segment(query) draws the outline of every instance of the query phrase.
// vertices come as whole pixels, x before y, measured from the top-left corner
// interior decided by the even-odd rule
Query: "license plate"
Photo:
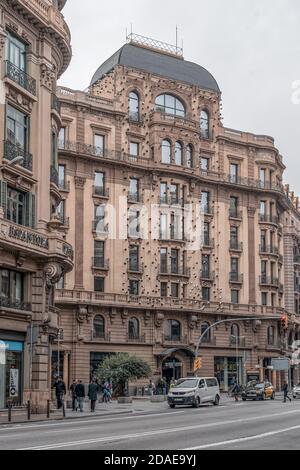
[[[176,402],[180,402],[184,400],[181,398],[175,398],[174,401]]]

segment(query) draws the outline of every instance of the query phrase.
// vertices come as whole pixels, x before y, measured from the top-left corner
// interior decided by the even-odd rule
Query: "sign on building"
[[[288,358],[275,358],[271,360],[271,365],[275,371],[288,371],[290,367],[290,362]]]
[[[18,397],[19,389],[18,391],[19,377],[19,370],[17,369],[10,369],[10,377],[9,396],[12,398]]]

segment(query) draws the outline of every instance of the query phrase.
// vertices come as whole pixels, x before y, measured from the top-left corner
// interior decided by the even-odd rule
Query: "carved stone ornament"
[[[123,324],[126,324],[126,322],[128,319],[128,309],[123,309],[121,315]]]
[[[4,55],[5,47],[6,40],[7,34],[3,27],[1,25],[0,28],[0,59],[2,59]]]
[[[41,73],[40,78],[41,86],[43,86],[51,90],[53,89],[53,83],[56,78],[55,67],[44,64],[42,64],[41,67]]]
[[[191,330],[195,329],[196,325],[197,325],[198,317],[195,315],[191,314],[189,317],[189,327]]]
[[[58,283],[61,278],[63,274],[63,269],[61,265],[57,263],[53,262],[54,263],[49,263],[45,266],[44,271],[45,278],[47,287],[51,288],[53,286]]]
[[[83,324],[87,319],[88,315],[88,311],[87,307],[83,306],[78,306],[78,308],[76,316],[77,321],[79,324]]]
[[[144,322],[146,327],[148,326],[151,319],[151,312],[148,310],[146,310],[144,314]]]
[[[157,328],[161,327],[164,320],[164,314],[160,312],[157,312],[155,318],[155,325]]]
[[[109,312],[109,314],[111,323],[112,325],[117,315],[117,309],[115,308],[111,308]]]

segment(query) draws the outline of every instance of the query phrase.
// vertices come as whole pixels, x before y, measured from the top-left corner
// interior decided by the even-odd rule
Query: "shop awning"
[[[173,348],[167,349],[157,355],[157,356],[162,358],[170,356],[175,353],[180,351],[184,352],[187,356],[191,357],[195,357],[195,353],[191,348],[187,347],[181,347],[177,348]]]

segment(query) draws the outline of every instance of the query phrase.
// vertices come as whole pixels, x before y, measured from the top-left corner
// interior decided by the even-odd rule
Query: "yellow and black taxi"
[[[250,400],[264,400],[269,399],[274,400],[275,398],[275,391],[273,385],[269,382],[263,382],[259,383],[255,382],[250,382],[242,393],[242,399],[243,401]]]

